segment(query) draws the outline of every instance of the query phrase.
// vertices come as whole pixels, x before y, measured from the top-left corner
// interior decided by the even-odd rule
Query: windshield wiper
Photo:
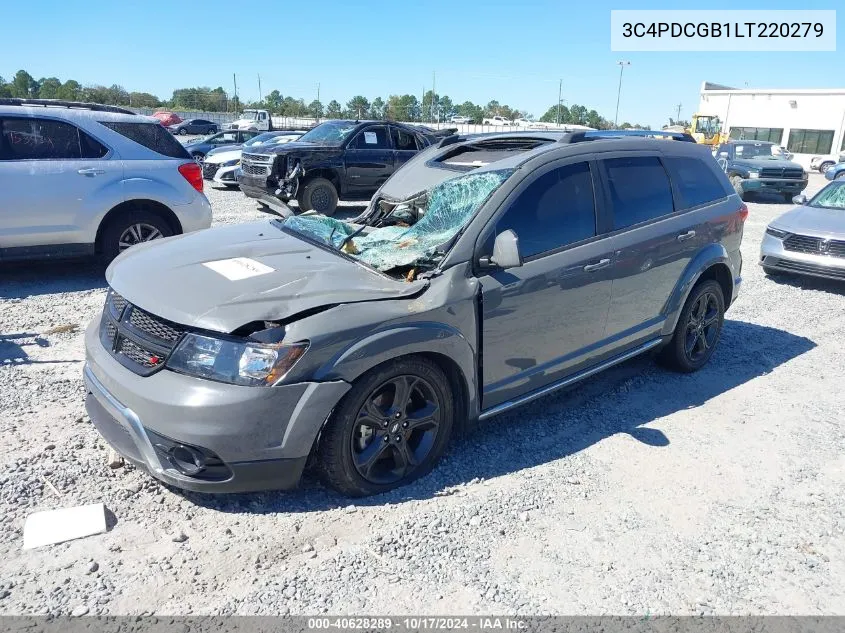
[[[363,225],[358,229],[357,229],[351,234],[345,238],[343,240],[339,246],[338,245],[338,250],[342,250],[345,245],[349,242],[355,237],[362,233],[365,229],[367,225]]]

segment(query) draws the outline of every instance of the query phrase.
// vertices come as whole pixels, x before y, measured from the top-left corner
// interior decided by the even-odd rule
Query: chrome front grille
[[[243,153],[241,160],[241,169],[243,173],[252,176],[257,176],[266,177],[271,175],[275,156],[271,155],[255,154]]]
[[[116,360],[135,373],[144,376],[150,375],[164,366],[165,361],[180,339],[186,328],[160,318],[133,305],[113,291],[109,291],[101,319],[100,330],[100,339],[104,346]]]
[[[839,240],[831,240],[823,238],[810,236],[805,236],[796,234],[788,236],[784,241],[784,249],[788,251],[817,255],[824,255],[841,258],[845,256],[845,241]]]

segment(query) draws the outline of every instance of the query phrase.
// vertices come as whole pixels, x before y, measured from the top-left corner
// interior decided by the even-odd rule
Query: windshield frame
[[[773,148],[777,146],[773,143],[763,143],[751,141],[740,141],[732,143],[733,147],[733,152],[737,160],[748,159],[762,159],[787,160],[785,154],[777,155],[773,153]],[[761,148],[768,148],[769,154],[749,154],[744,151],[737,151],[740,147]]]
[[[835,206],[828,206],[816,203],[819,198],[832,192],[838,189],[845,189],[845,181],[838,182],[834,181],[813,196],[806,204],[806,206],[813,208],[845,212],[845,195],[843,195],[843,206],[839,207]]]

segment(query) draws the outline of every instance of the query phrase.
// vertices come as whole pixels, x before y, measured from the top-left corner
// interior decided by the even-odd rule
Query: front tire
[[[455,409],[452,390],[445,374],[435,363],[423,358],[411,357],[384,363],[361,376],[342,400],[327,424],[318,446],[319,472],[325,484],[344,495],[359,497],[382,493],[407,484],[429,472],[441,457],[449,441],[453,426]]]
[[[821,164],[819,168],[819,172],[823,174],[827,172],[830,168],[834,166],[835,163],[828,161],[829,162],[824,162]]]
[[[658,357],[659,361],[670,369],[684,373],[692,373],[703,367],[710,359],[720,338],[724,320],[725,306],[724,296],[720,284],[713,280],[708,280],[695,286],[683,308],[671,341],[661,351]]]
[[[791,203],[794,196],[799,194],[794,194],[787,192],[782,193],[784,199],[787,203]]]
[[[739,175],[735,175],[730,177],[730,181],[735,191],[739,196],[741,200],[745,201],[747,194],[744,190],[743,185],[743,180]]]
[[[322,178],[315,178],[306,182],[297,196],[297,201],[299,205],[300,211],[308,211],[312,210],[327,216],[332,216],[336,212],[338,203],[338,194],[336,188],[329,180]]]
[[[182,136],[187,135],[188,132],[187,132],[186,128],[181,128],[178,132],[178,134]]]
[[[110,262],[126,249],[138,244],[172,236],[174,232],[170,224],[157,214],[142,208],[137,208],[122,213],[109,221],[103,230],[100,247],[101,254],[106,263]]]

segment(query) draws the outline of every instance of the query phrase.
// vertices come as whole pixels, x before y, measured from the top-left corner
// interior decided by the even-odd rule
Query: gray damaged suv
[[[426,474],[444,452],[451,437],[484,420],[651,349],[680,372],[694,372],[708,361],[719,339],[725,312],[737,295],[741,270],[740,242],[747,211],[706,147],[687,142],[610,133],[510,133],[469,137],[451,136],[416,156],[381,187],[365,212],[350,222],[312,214],[223,227],[129,249],[106,270],[110,288],[103,313],[86,331],[87,408],[97,429],[118,451],[169,484],[196,491],[226,492],[295,487],[310,457],[327,485],[353,497],[383,492]]]

